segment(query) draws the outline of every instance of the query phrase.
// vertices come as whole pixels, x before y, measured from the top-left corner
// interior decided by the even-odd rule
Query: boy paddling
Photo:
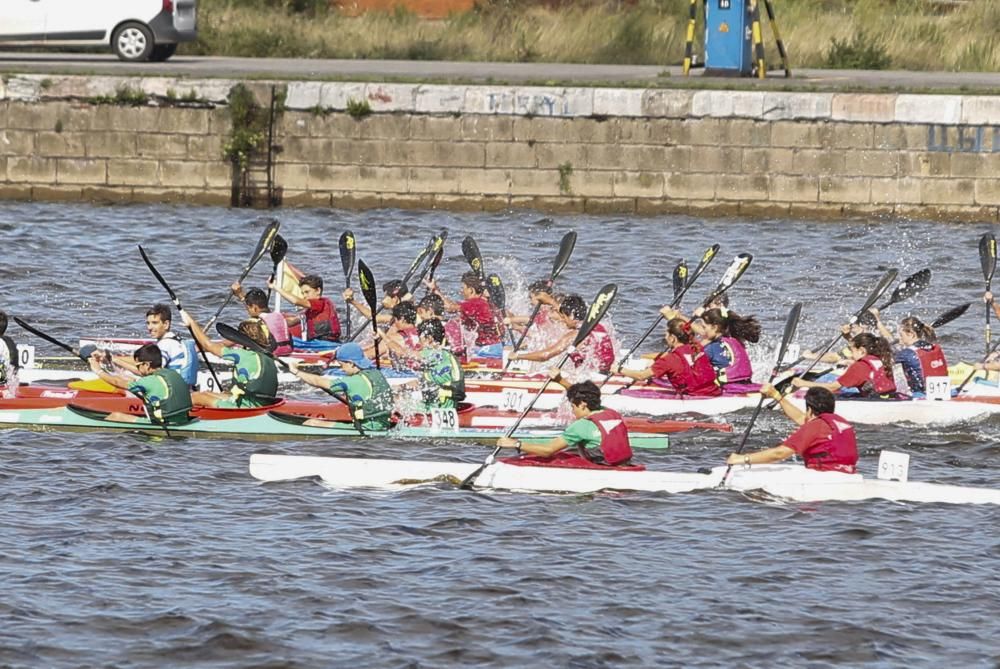
[[[198,357],[197,350],[191,339],[182,339],[172,331],[172,319],[170,306],[164,304],[155,304],[146,313],[146,329],[163,355],[163,367],[178,372],[188,385],[193,388],[197,386]],[[129,356],[115,356],[114,361],[115,365],[134,374],[139,374],[135,360]]]
[[[308,339],[316,339],[339,342],[341,338],[341,328],[336,309],[331,300],[323,295],[323,279],[316,275],[305,275],[299,281],[302,298],[294,295],[284,290],[279,283],[272,279],[268,281],[268,288],[277,292],[286,300],[304,309],[305,328]],[[301,322],[291,326],[291,336],[300,336],[302,332]]]
[[[118,388],[125,389],[142,399],[150,420],[155,423],[167,425],[182,425],[190,421],[189,413],[192,408],[192,398],[189,386],[176,370],[162,367],[163,358],[160,348],[154,344],[146,344],[135,350],[132,357],[139,378],[131,378],[110,374],[100,366],[105,354],[98,351],[92,352],[89,362],[92,371],[102,380]],[[104,419],[109,421],[134,423],[148,420],[142,417],[120,412],[112,412]]]

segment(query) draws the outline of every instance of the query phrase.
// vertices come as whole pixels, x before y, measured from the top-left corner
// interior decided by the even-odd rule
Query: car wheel
[[[130,22],[122,25],[114,33],[112,39],[112,49],[120,60],[133,62],[149,60],[154,48],[153,36],[149,28],[139,23]]]
[[[151,61],[158,62],[163,62],[170,58],[177,50],[177,43],[172,43],[170,44],[159,44],[154,46],[150,58]]]

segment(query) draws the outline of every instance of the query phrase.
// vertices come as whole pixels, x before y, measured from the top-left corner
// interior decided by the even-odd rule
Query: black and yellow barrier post
[[[751,30],[755,64],[757,72],[757,77],[762,79],[766,77],[766,67],[765,54],[762,37],[759,8],[756,0],[750,0],[748,8],[750,13],[751,23]]]
[[[686,34],[685,54],[683,64],[683,73],[686,77],[690,72],[692,61],[693,44],[696,26],[697,6],[697,0],[690,0],[689,7],[689,17]]]
[[[791,72],[785,48],[779,30],[771,0],[763,0],[769,20],[769,22],[782,63],[786,78],[791,78]]]

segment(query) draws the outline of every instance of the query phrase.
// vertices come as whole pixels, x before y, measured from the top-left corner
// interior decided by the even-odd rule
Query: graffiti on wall
[[[927,140],[927,150],[933,152],[958,153],[1000,153],[1000,126],[937,125],[933,124],[927,126],[928,131]]]

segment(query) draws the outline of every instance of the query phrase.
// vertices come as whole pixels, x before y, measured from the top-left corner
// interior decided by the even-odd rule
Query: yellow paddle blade
[[[100,379],[95,379],[91,380],[81,380],[73,381],[68,384],[69,388],[77,390],[118,394],[121,392],[118,388]]]

